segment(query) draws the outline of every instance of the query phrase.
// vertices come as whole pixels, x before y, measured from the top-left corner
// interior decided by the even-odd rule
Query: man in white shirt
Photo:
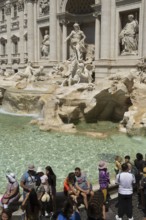
[[[132,201],[133,189],[133,185],[136,181],[135,182],[135,178],[133,174],[129,172],[128,166],[125,162],[123,165],[122,163],[122,172],[118,174],[117,174],[116,178],[116,182],[119,186],[118,193],[118,215],[116,215],[116,220],[122,220],[122,219],[125,213],[126,214],[129,220],[133,220],[132,213]]]

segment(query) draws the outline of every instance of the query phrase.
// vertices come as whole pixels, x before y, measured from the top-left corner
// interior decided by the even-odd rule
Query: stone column
[[[110,35],[111,31],[110,33],[111,23],[111,1],[107,0],[102,0],[101,3],[102,3],[101,10],[101,59],[109,59],[110,57]]]
[[[111,41],[110,46],[111,44],[110,51],[111,59],[114,59],[115,57],[115,46],[116,46],[115,44],[116,40],[115,42],[116,34],[115,36],[116,30],[115,32],[116,28],[115,29],[116,25],[116,0],[111,0]]]
[[[50,0],[50,61],[56,61],[57,59],[57,20],[56,16],[57,12],[57,3],[56,1],[58,0]]]
[[[100,25],[99,14],[101,13],[95,12],[94,15],[95,19],[96,17],[95,24],[95,60],[98,60],[100,56]]]
[[[38,55],[37,47],[38,49],[38,43],[37,45],[38,41],[37,32],[37,28],[36,24],[38,23],[36,23],[37,17],[37,7],[36,0],[34,2],[34,60],[35,62],[38,61],[37,56],[38,58],[37,53]]]
[[[61,23],[62,23],[63,32],[62,39],[62,59],[63,61],[67,60],[67,42],[65,42],[65,41],[67,37],[67,22],[64,20],[63,19]]]
[[[143,50],[142,53],[143,58],[146,58],[146,0],[143,0],[142,5],[143,3],[142,7],[143,5],[143,33],[142,40],[143,38],[142,46]]]
[[[7,26],[7,50],[8,60],[8,64],[11,64],[11,56],[12,54],[11,47],[12,49],[11,45],[12,47],[11,34],[11,5],[10,1],[7,1],[5,7],[6,18]]]
[[[18,8],[19,22],[19,31],[20,35],[19,48],[20,52],[19,50],[20,56],[20,63],[24,63],[24,1],[22,0],[21,1],[19,0],[17,4]]]
[[[33,62],[34,60],[34,15],[33,11],[34,13],[33,8],[34,0],[26,0],[27,6],[27,22],[28,38],[28,61]]]

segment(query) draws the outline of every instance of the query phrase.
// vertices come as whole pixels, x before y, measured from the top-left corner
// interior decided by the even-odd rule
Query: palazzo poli
[[[34,67],[44,66],[46,71],[50,71],[53,66],[70,58],[71,51],[70,44],[67,38],[73,29],[75,23],[79,24],[80,29],[86,37],[85,40],[85,47],[88,48],[89,54],[94,57],[93,61],[95,70],[95,78],[99,78],[104,77],[119,70],[135,68],[138,62],[146,57],[146,0],[0,0],[0,68],[3,70],[9,70],[13,69],[16,72],[24,69],[29,61],[33,64]]]

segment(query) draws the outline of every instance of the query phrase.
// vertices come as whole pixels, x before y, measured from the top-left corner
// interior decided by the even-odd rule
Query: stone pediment
[[[1,43],[6,43],[7,42],[7,38],[5,37],[1,37],[0,40]]]
[[[11,40],[14,42],[20,41],[19,40],[19,35],[12,34],[14,35],[11,36]]]

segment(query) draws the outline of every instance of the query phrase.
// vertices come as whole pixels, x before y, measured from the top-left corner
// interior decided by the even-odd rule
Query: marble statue
[[[42,57],[48,57],[49,53],[49,44],[50,46],[49,38],[49,34],[48,30],[45,30],[45,33],[42,43],[41,51]]]
[[[121,32],[119,36],[121,41],[122,47],[123,48],[121,54],[122,55],[137,55],[138,53],[138,41],[137,37],[138,33],[138,21],[134,19],[134,16],[132,15],[128,15],[128,19],[129,21],[125,26]]]
[[[40,3],[40,15],[45,15],[49,13],[49,0],[41,0]]]
[[[93,79],[92,77],[93,65],[91,64],[85,64],[85,62],[83,61],[77,61],[75,58],[75,60],[71,62],[71,61],[65,64],[68,64],[68,67],[65,75],[64,76],[66,77],[62,84],[62,86],[69,86],[80,83],[88,83],[88,84],[92,83]]]
[[[83,56],[86,50],[85,47],[84,41],[86,37],[83,31],[80,30],[80,28],[79,24],[75,23],[73,26],[74,28],[66,39],[66,41],[70,40],[70,45],[73,51],[74,55],[77,59],[78,60],[82,60],[83,58]]]

